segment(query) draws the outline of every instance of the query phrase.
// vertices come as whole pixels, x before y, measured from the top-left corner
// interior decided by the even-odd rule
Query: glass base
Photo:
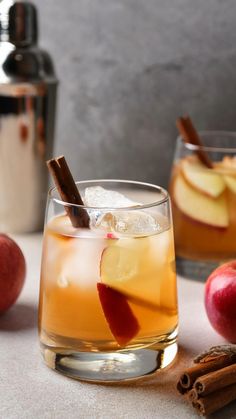
[[[215,269],[220,265],[220,262],[206,261],[198,261],[186,259],[179,257],[177,257],[176,262],[177,273],[181,276],[189,279],[193,279],[202,281],[206,281],[208,277],[212,272]]]
[[[150,347],[134,351],[106,352],[73,352],[60,350],[60,348],[52,348],[41,344],[43,356],[47,366],[63,374],[72,378],[91,382],[112,383],[132,380],[146,376],[154,373],[158,370],[168,366],[174,359],[177,353],[177,343],[175,342],[165,347],[161,345],[154,345]]]

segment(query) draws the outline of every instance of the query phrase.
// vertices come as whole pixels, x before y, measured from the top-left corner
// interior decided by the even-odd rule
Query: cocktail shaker
[[[0,232],[19,233],[27,233],[42,229],[48,182],[48,176],[45,161],[51,157],[53,145],[57,82],[51,58],[48,54],[37,46],[37,11],[34,5],[28,2],[15,2],[8,0],[0,0]]]

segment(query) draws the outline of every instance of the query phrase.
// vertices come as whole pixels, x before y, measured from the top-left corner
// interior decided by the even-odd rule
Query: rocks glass
[[[174,246],[170,205],[168,194],[165,190],[157,186],[144,183],[129,181],[102,180],[78,182],[77,185],[83,198],[84,207],[90,218],[90,228],[74,228],[67,214],[78,210],[78,205],[62,202],[55,188],[49,192],[45,225],[41,277],[39,312],[39,330],[41,350],[46,363],[50,367],[68,376],[89,381],[112,382],[128,380],[148,375],[169,364],[175,357],[177,350],[177,325],[178,321]]]

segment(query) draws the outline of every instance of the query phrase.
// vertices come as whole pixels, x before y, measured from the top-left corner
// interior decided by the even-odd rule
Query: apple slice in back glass
[[[99,296],[103,311],[110,329],[117,342],[120,346],[124,346],[131,340],[136,336],[140,328],[139,324],[130,307],[125,296],[121,293],[111,288],[105,284],[101,283],[97,283],[97,287]]]

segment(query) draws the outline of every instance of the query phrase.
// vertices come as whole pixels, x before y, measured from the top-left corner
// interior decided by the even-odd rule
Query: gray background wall
[[[118,177],[156,182],[166,186],[176,138],[175,118],[180,114],[190,113],[199,129],[225,129],[236,130],[236,0],[37,0],[33,0],[39,10],[40,24],[40,44],[52,53],[60,84],[55,154],[65,154],[77,179],[104,177]]]

